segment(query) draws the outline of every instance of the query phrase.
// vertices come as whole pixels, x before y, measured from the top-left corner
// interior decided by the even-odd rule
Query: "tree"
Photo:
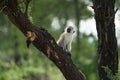
[[[80,14],[79,9],[80,11],[79,6],[79,2],[78,4],[79,1],[78,0],[74,0],[75,9],[76,19],[77,33],[76,31],[77,35],[77,40],[76,40],[77,42],[78,43],[76,44],[80,44],[80,38],[79,40],[80,36],[79,29],[80,18]],[[77,45],[76,48],[77,52],[80,48],[80,47],[81,46]]]
[[[35,36],[34,35],[34,40],[32,40],[33,45],[38,49],[44,53],[47,57],[55,63],[55,64],[60,70],[63,74],[65,76],[66,80],[86,80],[86,79],[83,73],[78,69],[77,68],[72,61],[71,57],[67,54],[71,54],[64,51],[59,47],[57,45],[54,39],[47,31],[48,30],[46,30],[41,27],[39,28],[33,25],[29,20],[26,11],[27,13],[27,7],[28,9],[27,5],[29,5],[25,3],[26,7],[26,8],[25,12],[22,12],[19,8],[17,2],[19,0],[0,0],[0,10],[4,12],[8,17],[24,35],[28,37],[26,34],[29,32],[34,34]],[[28,2],[31,0],[26,0],[26,2]]]
[[[93,2],[94,6],[93,6],[95,14],[96,26],[97,31],[98,35],[98,69],[100,80],[110,80],[107,76],[107,74],[104,69],[104,67],[108,67],[111,71],[114,76],[118,71],[118,51],[117,42],[115,34],[115,27],[114,20],[116,11],[114,11],[115,4],[115,0],[93,0]]]

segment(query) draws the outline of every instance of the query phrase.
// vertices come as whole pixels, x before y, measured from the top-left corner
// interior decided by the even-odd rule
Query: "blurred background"
[[[57,42],[57,40],[62,32],[63,32],[65,27],[69,25],[74,26],[76,29],[76,34],[74,35],[74,39],[72,45],[72,52],[71,56],[74,63],[86,76],[88,80],[98,80],[97,65],[97,33],[95,25],[94,15],[94,11],[91,7],[93,3],[89,0],[31,0],[28,11],[29,18],[34,25],[42,27],[46,29],[54,38]],[[45,55],[40,52],[32,45],[31,44],[29,50],[26,46],[26,39],[22,33],[15,27],[15,25],[10,22],[7,17],[1,11],[0,14],[0,80],[65,80],[64,76],[62,74],[59,70]],[[119,9],[116,15],[115,20],[116,30],[116,34],[118,42],[118,49],[120,52],[120,12]],[[18,3],[21,10],[24,11],[25,9],[24,0],[18,0],[19,2]],[[120,8],[120,0],[116,0],[116,8]]]

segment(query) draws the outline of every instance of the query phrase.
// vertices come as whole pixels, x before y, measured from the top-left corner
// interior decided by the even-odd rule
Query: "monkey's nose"
[[[75,33],[75,31],[72,32]]]

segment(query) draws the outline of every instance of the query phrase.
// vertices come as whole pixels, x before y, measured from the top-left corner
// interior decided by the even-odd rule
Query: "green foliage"
[[[79,43],[80,47],[80,50],[76,51],[76,42],[73,42],[72,51],[72,58],[74,62],[78,67],[78,69],[79,67],[81,71],[82,70],[85,74],[88,80],[98,80],[98,76],[97,72],[98,74],[97,69],[97,56],[96,58],[97,54],[96,56],[97,47],[96,49],[97,45],[97,41],[95,37],[90,35],[87,35],[83,33],[83,35],[81,32],[80,45]]]
[[[57,17],[61,20],[71,19],[75,19],[75,11],[74,2],[71,0],[67,1],[69,0],[48,0],[50,1],[43,0],[39,0],[37,1],[33,0],[31,3],[31,8],[32,6],[31,11],[32,9],[31,13],[30,13],[33,19],[33,23],[39,26],[43,26],[48,29],[49,28],[50,28],[51,25],[50,25],[53,18],[56,17]],[[80,13],[81,19],[86,19],[92,16],[92,15],[91,11],[89,11],[86,5],[88,5],[84,2],[80,1],[79,4],[80,9]],[[64,20],[63,22],[65,23]],[[47,25],[48,27],[46,27]]]
[[[116,6],[119,7],[120,7],[120,0],[116,0]]]
[[[120,80],[120,72],[119,72],[115,75],[112,74],[111,69],[110,69],[107,67],[103,66],[104,69],[107,74],[107,77],[111,80]]]

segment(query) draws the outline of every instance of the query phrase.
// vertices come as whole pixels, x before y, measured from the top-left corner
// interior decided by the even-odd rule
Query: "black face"
[[[68,28],[67,31],[69,34],[71,32],[71,28]]]
[[[74,33],[73,29],[73,27],[69,26],[67,29],[67,33],[73,33]],[[73,31],[73,32],[72,32],[72,31]]]

